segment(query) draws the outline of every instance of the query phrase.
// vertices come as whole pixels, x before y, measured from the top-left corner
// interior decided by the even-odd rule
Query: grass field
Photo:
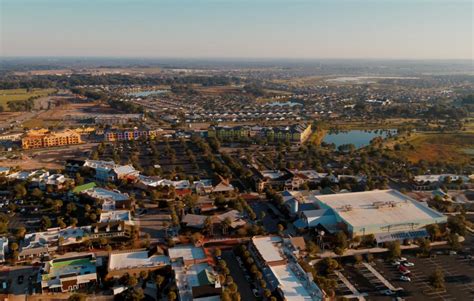
[[[424,160],[432,162],[439,161],[454,163],[468,163],[474,159],[473,153],[474,147],[474,133],[467,133],[460,132],[456,133],[421,133],[411,134],[413,135],[405,140],[412,145],[413,145],[414,149],[403,148],[399,151],[396,152],[412,162],[417,162],[420,160]],[[401,142],[402,145],[405,142]]]
[[[39,96],[40,97],[45,96],[57,90],[53,89],[33,89],[29,91],[25,89],[9,89],[7,90],[0,90],[0,105],[2,105],[5,110],[8,110],[7,102],[12,101],[17,101],[26,100],[30,98],[31,97],[35,97]]]

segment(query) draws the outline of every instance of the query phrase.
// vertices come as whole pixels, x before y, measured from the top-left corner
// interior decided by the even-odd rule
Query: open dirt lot
[[[23,151],[16,159],[5,159],[0,161],[0,166],[5,167],[11,167],[18,166],[24,170],[29,170],[42,168],[55,169],[64,168],[65,161],[68,159],[72,159],[86,156],[97,143],[85,143],[87,144],[64,146],[66,147],[50,148]]]

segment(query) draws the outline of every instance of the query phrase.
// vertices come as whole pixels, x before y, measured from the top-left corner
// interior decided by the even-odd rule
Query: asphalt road
[[[222,251],[222,257],[226,262],[229,269],[232,277],[234,281],[237,285],[241,296],[241,300],[257,301],[253,294],[249,283],[246,279],[244,273],[240,267],[232,250]]]

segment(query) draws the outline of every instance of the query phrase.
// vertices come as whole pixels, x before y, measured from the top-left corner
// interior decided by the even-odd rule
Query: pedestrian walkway
[[[317,255],[321,258],[327,258],[325,257],[335,258],[349,256],[360,255],[380,253],[387,252],[388,248],[376,247],[375,248],[357,249],[346,249],[343,255],[338,255],[332,251],[326,251]],[[412,244],[407,246],[403,245],[400,246],[401,251],[419,248],[419,246],[415,244]],[[447,241],[437,241],[430,244],[433,248],[435,246],[446,245]],[[315,259],[309,262],[313,265],[321,259]]]
[[[366,301],[365,296],[367,296],[367,293],[360,293],[352,284],[342,273],[338,271],[334,271],[334,272],[344,284],[352,293],[352,295],[346,295],[343,297],[350,298],[356,298],[361,301]]]
[[[364,262],[361,263],[375,276],[389,289],[392,291],[395,291],[402,290],[402,288],[396,288],[387,280],[374,268],[368,263]]]

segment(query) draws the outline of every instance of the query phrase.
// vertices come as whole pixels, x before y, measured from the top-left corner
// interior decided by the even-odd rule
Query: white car
[[[406,267],[411,267],[415,266],[415,264],[411,262],[406,261],[406,262],[401,263]]]
[[[407,261],[407,258],[403,257],[400,257],[399,260],[401,262]]]
[[[410,282],[411,282],[411,278],[407,276],[402,275],[400,278],[401,281]]]
[[[400,262],[395,260],[396,261],[393,261],[391,262],[392,266],[399,266],[400,264]]]
[[[401,271],[402,275],[406,275],[411,274],[411,271],[409,270],[404,270],[406,271]]]

